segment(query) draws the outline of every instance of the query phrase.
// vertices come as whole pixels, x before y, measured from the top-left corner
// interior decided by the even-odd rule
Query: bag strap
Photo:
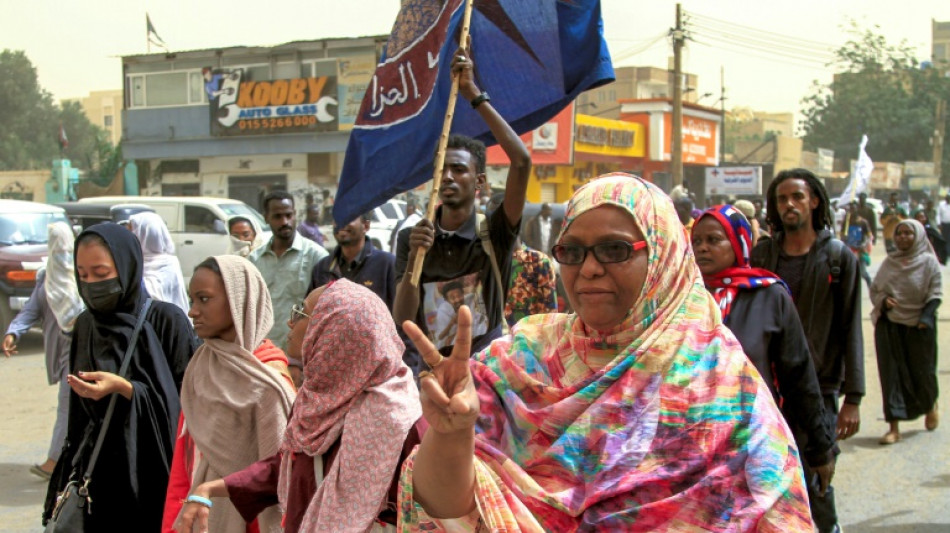
[[[840,282],[842,270],[841,267],[841,256],[844,246],[844,245],[839,239],[832,238],[829,243],[830,245],[829,264],[832,283],[836,284]]]
[[[86,470],[83,476],[83,483],[84,487],[88,487],[92,473],[109,427],[114,410],[118,395],[113,393],[108,407],[94,448]],[[148,311],[152,302],[152,298],[147,298],[137,319],[136,325],[131,337],[129,345],[125,353],[121,367],[118,373],[119,377],[124,377],[131,361],[132,355],[136,349],[138,337],[145,320]]]
[[[489,257],[498,292],[498,299],[500,303],[500,312],[503,334],[508,336],[509,330],[507,321],[504,315],[505,302],[506,297],[501,277],[500,270],[497,263],[490,238],[490,234],[486,215],[477,213],[478,236],[484,251]]]

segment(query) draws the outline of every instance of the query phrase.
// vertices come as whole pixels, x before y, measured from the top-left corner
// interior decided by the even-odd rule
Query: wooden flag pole
[[[459,89],[459,74],[454,74],[441,134],[439,141],[439,145],[434,164],[433,177],[426,218],[435,224],[434,220],[442,176],[445,154]],[[421,246],[417,249],[410,282],[414,287],[418,287],[426,252]],[[473,0],[466,0],[462,26],[459,39],[460,44],[468,42]]]

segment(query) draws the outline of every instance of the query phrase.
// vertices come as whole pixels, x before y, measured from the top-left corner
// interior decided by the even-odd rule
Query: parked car
[[[14,200],[0,200],[0,334],[5,332],[16,313],[23,307],[35,287],[37,271],[45,265],[47,257],[48,224],[55,222],[68,222],[64,210],[59,207],[33,202]]]
[[[112,196],[80,199],[79,203],[116,205],[141,204],[152,209],[165,220],[176,246],[176,254],[181,264],[184,279],[188,282],[197,264],[210,256],[227,253],[230,241],[227,228],[227,221],[234,216],[243,216],[249,218],[259,226],[265,240],[270,240],[270,230],[260,213],[241,201],[227,198],[201,197]]]
[[[134,214],[141,212],[154,212],[154,209],[143,204],[117,204],[82,202],[63,202],[55,205],[63,208],[73,227],[75,233],[78,233],[97,223],[108,221],[119,223],[126,221]]]

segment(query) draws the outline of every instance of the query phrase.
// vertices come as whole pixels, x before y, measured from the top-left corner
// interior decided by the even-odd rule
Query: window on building
[[[200,70],[161,72],[140,74],[129,76],[130,108],[187,105],[198,105],[206,103],[207,99],[204,89],[204,80]]]
[[[195,71],[188,74],[188,86],[189,102],[194,104],[206,102],[206,94],[204,90],[204,86],[205,82],[201,72],[199,71]]]
[[[150,74],[146,76],[146,105],[150,107],[155,106],[164,106],[183,105],[188,103],[187,82],[187,74],[183,72],[174,72],[170,73]]]
[[[244,78],[253,81],[265,81],[271,79],[270,66],[268,65],[252,65],[244,67]]]
[[[284,62],[282,63],[276,63],[274,67],[274,74],[273,79],[289,79],[296,78],[298,70],[296,62]]]
[[[337,76],[337,59],[326,59],[324,60],[317,60],[301,64],[300,73],[302,77],[312,77],[333,76]]]
[[[113,125],[113,116],[111,115],[105,115],[103,119],[103,123],[106,128],[111,128]]]
[[[950,57],[950,44],[935,44],[933,48],[934,50],[934,60],[938,62],[947,61]]]
[[[130,79],[131,107],[141,107],[145,105],[145,83],[144,76],[132,76]]]

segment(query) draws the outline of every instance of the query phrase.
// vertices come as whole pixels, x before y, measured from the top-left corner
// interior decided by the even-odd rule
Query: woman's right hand
[[[443,357],[418,326],[410,321],[403,322],[403,328],[431,369],[420,374],[420,399],[423,415],[432,430],[444,434],[472,431],[479,414],[479,403],[469,365],[470,361],[472,318],[469,308],[463,305],[458,312],[458,327],[452,352],[449,357]]]
[[[886,308],[888,309],[892,309],[898,305],[898,303],[896,299],[892,297],[887,297],[885,301]]]

